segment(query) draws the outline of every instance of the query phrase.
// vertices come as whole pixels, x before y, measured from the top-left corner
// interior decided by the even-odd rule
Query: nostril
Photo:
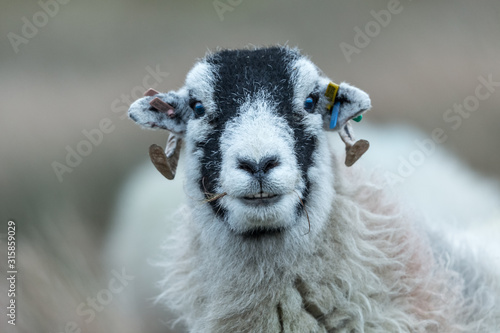
[[[248,160],[240,160],[238,166],[238,168],[243,170],[251,174],[258,172],[258,164]]]
[[[279,162],[278,158],[273,156],[273,157],[264,158],[258,163],[254,162],[250,160],[239,160],[238,164],[238,168],[247,172],[253,175],[260,174],[266,174],[272,169],[278,166]]]
[[[260,165],[259,163],[260,168],[259,169],[266,173],[272,169],[278,166],[279,164],[278,158],[274,157],[270,157],[261,161]]]

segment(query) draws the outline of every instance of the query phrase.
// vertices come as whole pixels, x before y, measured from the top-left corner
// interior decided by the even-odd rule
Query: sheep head
[[[334,194],[331,155],[326,138],[326,130],[339,130],[348,150],[357,159],[366,149],[356,142],[349,127],[349,121],[371,107],[368,95],[362,91],[345,83],[335,86],[335,94],[326,93],[331,82],[311,61],[294,49],[283,47],[273,47],[250,50],[225,50],[210,54],[196,64],[187,76],[184,86],[178,90],[165,93],[150,93],[132,104],[129,111],[130,118],[145,128],[168,130],[185,143],[187,181],[186,188],[188,196],[194,200],[210,202],[198,211],[208,222],[217,219],[225,223],[218,223],[216,228],[226,228],[232,232],[245,237],[270,236],[293,230],[304,221],[308,210],[311,216],[311,229],[324,221]],[[158,155],[157,161],[163,159],[156,147]],[[180,144],[169,150],[174,153]]]

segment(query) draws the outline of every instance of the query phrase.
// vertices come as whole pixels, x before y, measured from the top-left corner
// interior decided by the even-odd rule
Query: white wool
[[[177,225],[183,237],[188,236],[191,229],[181,230],[190,216],[190,209],[182,203],[187,198],[181,195],[185,162],[181,161],[179,177],[172,181],[168,181],[162,177],[148,161],[131,179],[125,190],[117,208],[116,222],[111,233],[113,241],[109,243],[108,257],[111,266],[124,265],[134,274],[138,276],[138,282],[145,290],[129,296],[133,303],[142,304],[160,291],[169,288],[175,291],[177,286],[167,278],[161,288],[156,287],[157,276],[162,275],[157,268],[147,263],[152,260],[166,264],[159,257],[170,257],[167,266],[175,265],[172,255],[182,249],[186,252],[185,238],[177,239],[177,233],[172,233],[173,226]],[[475,255],[482,257],[489,264],[487,258],[498,254],[498,247],[495,241],[500,234],[493,229],[500,224],[500,219],[494,220],[498,210],[495,204],[500,196],[500,191],[492,185],[486,179],[475,174],[449,153],[439,149],[420,169],[398,186],[386,187],[385,191],[394,193],[400,201],[409,197],[421,216],[426,212],[433,226],[446,231],[446,235],[454,243],[453,252],[461,234],[466,233],[469,238],[477,239],[482,248],[492,248],[490,253],[479,252],[471,253],[470,247],[461,246],[461,254],[454,253],[454,261],[460,262],[461,257],[470,257],[465,264],[474,267],[474,271],[486,270],[495,268],[482,268]],[[397,171],[397,156],[413,150],[415,138],[422,138],[426,135],[413,129],[401,126],[374,126],[364,121],[358,131],[372,143],[372,149],[356,164],[368,169],[375,168],[381,176],[385,170]],[[331,308],[336,300],[324,297],[323,286],[318,285],[311,297],[316,297],[324,302],[320,309]],[[475,214],[471,206],[452,205],[453,200],[449,200],[459,191],[481,214]],[[151,317],[152,305],[137,307],[136,312],[144,317]],[[464,226],[457,238],[457,229],[449,223],[451,219],[460,221],[459,226]],[[184,288],[189,287],[188,282],[179,281],[178,295],[182,295]],[[160,243],[175,249],[173,253],[169,250],[162,251],[163,255],[158,254]],[[480,299],[485,292],[479,292],[474,302],[481,308],[485,303]],[[167,326],[173,324],[165,318],[165,309],[161,308],[155,312],[161,315]],[[333,133],[329,135],[329,141],[338,144],[337,134]],[[423,220],[413,216],[411,224],[422,225]],[[179,205],[183,207],[175,214],[168,217],[168,212],[173,212],[174,207]],[[152,332],[157,324],[153,320],[145,331]],[[472,225],[465,225],[471,216],[476,216]],[[184,268],[190,260],[195,265],[193,257],[186,257]],[[496,332],[495,329],[483,329],[476,332]],[[163,270],[167,277],[172,271],[168,268]],[[494,282],[497,275],[491,272],[490,279]],[[181,332],[181,324],[176,324],[176,332]],[[316,269],[306,271],[317,276]],[[478,312],[476,316],[481,319],[483,312]],[[343,147],[336,151],[341,156]],[[485,283],[484,291],[488,290],[486,286],[491,283]],[[431,184],[444,184],[437,187]],[[496,327],[491,318],[492,327]],[[165,301],[166,293],[161,301]]]
[[[193,221],[189,209],[184,207],[179,219],[180,227],[170,238],[166,251],[168,258],[165,264],[167,276],[163,282],[162,299],[186,321],[194,332],[326,332],[331,331],[364,332],[492,332],[500,321],[500,310],[495,307],[500,291],[497,278],[477,258],[473,258],[465,251],[450,251],[442,240],[433,238],[435,244],[443,243],[443,248],[434,251],[425,233],[416,226],[418,218],[407,215],[387,199],[381,184],[362,176],[362,170],[346,170],[342,165],[336,165],[336,179],[343,179],[336,187],[337,196],[332,204],[329,222],[323,230],[305,235],[300,233],[264,240],[258,244],[236,242],[230,231],[215,238],[206,238],[206,231]],[[474,292],[463,292],[472,287]],[[464,280],[464,271],[470,280]]]

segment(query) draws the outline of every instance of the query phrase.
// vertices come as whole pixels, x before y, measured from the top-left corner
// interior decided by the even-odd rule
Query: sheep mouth
[[[246,231],[240,234],[243,238],[248,239],[258,239],[262,238],[266,236],[277,236],[284,232],[286,228],[280,227],[276,227],[278,228],[259,228],[251,230]]]
[[[245,196],[241,198],[240,199],[245,203],[251,205],[268,205],[273,204],[279,201],[281,197],[281,195],[264,192],[261,192],[256,194],[252,195]]]

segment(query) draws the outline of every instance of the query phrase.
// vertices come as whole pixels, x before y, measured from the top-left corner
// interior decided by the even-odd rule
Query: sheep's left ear
[[[160,173],[168,179],[174,179],[179,158],[182,142],[182,138],[186,132],[187,123],[192,116],[192,111],[189,106],[189,96],[186,90],[182,88],[177,92],[160,93],[152,88],[145,92],[145,97],[139,99],[130,106],[129,113],[129,117],[134,121],[143,127],[153,129],[161,129],[171,131],[167,142],[167,146],[165,150],[160,146],[154,144],[149,147],[149,154],[152,162]]]
[[[154,89],[150,89],[145,93],[145,97],[136,100],[130,107],[128,113],[130,118],[144,128],[168,130],[178,136],[183,137],[189,120],[193,114],[192,110],[189,106],[189,96],[186,90],[181,88],[179,91],[171,91],[167,93],[160,93]]]
[[[339,85],[325,81],[323,85],[320,107],[322,107],[321,113],[322,111],[324,122],[324,128],[327,130],[338,130],[344,127],[349,120],[353,119],[358,120],[362,114],[371,108],[371,102],[368,94],[361,90],[344,82]]]

